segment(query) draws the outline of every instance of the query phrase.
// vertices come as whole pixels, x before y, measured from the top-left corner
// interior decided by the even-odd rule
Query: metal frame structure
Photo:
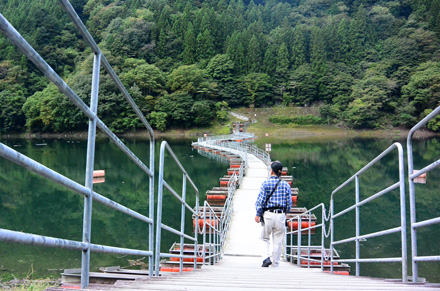
[[[416,194],[415,190],[414,179],[425,173],[426,173],[440,166],[440,159],[426,166],[418,172],[414,173],[414,165],[412,141],[415,132],[421,128],[434,118],[440,114],[440,106],[424,118],[410,130],[407,138],[408,172],[409,189],[410,207],[410,220],[412,256],[412,282],[418,282],[418,262],[440,261],[440,255],[436,256],[418,256],[417,241],[417,229],[420,228],[436,224],[440,224],[440,216],[435,218],[417,222],[416,217]]]
[[[250,140],[255,138],[255,135],[252,133],[248,133],[246,132],[242,133],[238,132],[238,133],[226,135],[219,135],[203,137],[198,138],[198,143],[205,142],[213,141],[214,142],[227,141],[238,140],[236,139]]]
[[[356,263],[356,276],[360,276],[360,263],[369,262],[401,262],[402,266],[402,281],[407,283],[407,254],[406,231],[405,195],[404,162],[404,158],[403,149],[400,143],[395,143],[387,149],[350,178],[334,190],[331,195],[330,206],[330,218],[331,240],[330,244],[331,258],[331,271],[333,274],[333,262],[352,262]],[[401,226],[364,235],[360,235],[360,207],[398,188],[400,189],[400,208]],[[359,176],[395,149],[398,149],[399,169],[399,181],[375,194],[359,202]],[[401,232],[401,257],[385,258],[360,258],[360,240],[394,233]],[[356,236],[338,241],[334,241],[334,219],[352,210],[356,210],[356,216],[355,220],[356,226]],[[352,181],[355,181],[355,204],[334,215],[334,195]],[[356,244],[356,250],[355,259],[342,259],[334,260],[334,254],[333,247],[338,244],[353,242],[354,240]]]
[[[16,242],[35,245],[82,250],[81,277],[81,287],[85,289],[89,285],[90,251],[123,254],[149,256],[149,275],[153,274],[154,208],[154,135],[151,127],[140,110],[137,106],[82,22],[68,0],[58,0],[73,22],[78,30],[94,53],[94,59],[90,108],[85,104],[77,95],[0,13],[0,31],[23,52],[26,57],[51,81],[56,85],[61,92],[89,118],[89,124],[85,187],[60,174],[0,143],[0,155],[64,187],[84,196],[83,241],[79,242],[0,229],[0,240],[10,242]],[[93,191],[93,177],[96,131],[97,126],[120,149],[149,176],[149,218],[117,203]],[[117,87],[148,131],[150,139],[150,163],[148,168],[97,116],[100,71],[101,65],[107,71]],[[91,244],[92,199],[107,206],[127,214],[147,223],[149,227],[149,243],[148,250],[135,250]]]
[[[207,144],[217,145],[218,146],[237,150],[248,154],[252,154],[259,159],[263,161],[266,165],[270,165],[271,161],[270,154],[254,145],[247,142],[240,142],[230,141],[230,139],[224,138],[225,139],[215,140],[211,140],[207,141]]]
[[[223,207],[222,212],[220,217],[216,216],[209,204],[205,200],[204,221],[204,226],[202,231],[203,235],[203,245],[205,246],[203,254],[204,264],[207,257],[212,264],[211,258],[215,258],[213,263],[222,258],[224,252],[223,247],[226,240],[226,236],[230,226],[230,222],[233,209],[233,196],[236,190],[238,180],[238,185],[240,185],[248,167],[248,152],[256,152],[258,148],[254,146],[244,145],[243,147],[244,142],[232,142],[231,140],[238,135],[224,135],[222,136],[211,136],[208,141],[201,141],[200,138],[198,142],[191,144],[194,146],[198,144],[203,147],[213,149],[227,151],[240,156],[242,160],[238,172],[233,174],[228,181],[228,196]],[[206,226],[209,227],[209,248],[214,253],[206,257],[205,252],[207,244],[206,235],[207,235]],[[218,224],[212,225],[206,222],[206,210],[207,206],[210,209],[209,214],[209,221],[212,222],[213,218]],[[199,149],[198,152],[207,157],[216,157],[217,155]],[[213,245],[212,243],[212,231],[215,235]],[[266,158],[270,160],[270,156],[267,154]]]
[[[322,202],[306,212],[297,215],[288,220],[291,224],[289,225],[293,225],[293,220],[298,219],[298,229],[294,231],[286,231],[286,239],[287,241],[290,234],[290,245],[286,245],[286,258],[290,258],[293,263],[293,258],[297,257],[297,265],[301,267],[301,260],[303,259],[308,261],[308,268],[310,268],[310,262],[321,262],[321,270],[324,270],[325,249],[324,245],[324,241],[326,236],[325,223],[326,219],[325,206]],[[321,241],[321,246],[311,246],[311,229],[322,228]],[[312,226],[311,225],[312,211],[321,208],[322,215],[322,219],[321,224]],[[302,232],[307,230],[308,234],[308,243],[306,247],[308,249],[307,253],[307,257],[301,256],[302,240]],[[321,248],[321,260],[310,259],[310,248]],[[309,227],[306,228],[302,228],[302,219],[303,215],[309,218],[307,219]],[[294,234],[297,234],[297,246],[293,245],[293,238]],[[295,248],[297,248],[297,255],[295,256],[292,251]],[[287,254],[287,249],[290,249],[290,254]]]
[[[198,223],[199,201],[199,191],[167,142],[163,141],[160,148],[160,154],[158,180],[158,194],[156,228],[156,241],[155,264],[155,275],[159,277],[160,269],[160,257],[169,257],[167,258],[175,257],[180,259],[180,272],[183,272],[183,258],[194,258],[194,271],[197,267],[197,259]],[[163,197],[164,187],[174,196],[175,196],[182,206],[181,215],[181,227],[179,231],[162,223],[162,215]],[[183,176],[182,192],[181,197],[164,179],[164,173],[165,163],[164,165],[165,150],[169,153],[182,172]],[[180,254],[178,255],[167,253],[161,253],[160,246],[161,248],[161,232],[163,229],[180,236]],[[184,233],[185,229],[185,207],[195,216],[195,226],[194,238]],[[195,191],[196,202],[195,203],[195,211],[186,201],[186,185],[188,180]],[[194,242],[194,256],[186,256],[183,254],[184,238]]]
[[[222,249],[222,218],[218,216],[206,200],[205,200],[204,204],[203,221],[203,231],[202,229],[203,237],[203,263],[205,264],[207,258],[209,260],[209,264],[216,263],[221,259]],[[208,250],[210,254],[206,257],[206,251]],[[206,212],[208,208],[208,216]]]

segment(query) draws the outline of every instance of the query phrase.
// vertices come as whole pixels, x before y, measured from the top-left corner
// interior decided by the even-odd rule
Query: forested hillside
[[[341,122],[352,128],[378,128],[386,126],[410,126],[440,104],[440,0],[402,0],[398,1],[352,0],[335,1],[331,0],[204,0],[71,0],[72,4],[136,101],[153,126],[161,130],[171,127],[209,126],[213,119],[223,120],[229,107],[250,106],[258,107],[279,104],[299,106],[320,105],[321,118],[330,123]],[[86,128],[87,120],[5,37],[0,36],[0,133],[18,131],[61,132]],[[93,56],[56,0],[0,0],[0,11],[66,81],[88,105],[89,101]],[[140,124],[108,76],[103,73],[100,86],[99,117],[115,130],[122,131],[138,127]],[[430,123],[430,128],[440,130],[440,121]]]

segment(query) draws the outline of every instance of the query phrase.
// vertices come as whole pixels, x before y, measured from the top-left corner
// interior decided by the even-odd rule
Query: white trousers
[[[286,230],[285,227],[286,215],[283,213],[274,213],[267,211],[263,214],[264,220],[264,224],[261,235],[261,239],[264,242],[262,256],[263,260],[270,256],[273,264],[272,266],[277,267],[279,263],[282,250],[282,244],[285,237]],[[270,252],[270,236],[272,235],[273,249],[271,254]]]

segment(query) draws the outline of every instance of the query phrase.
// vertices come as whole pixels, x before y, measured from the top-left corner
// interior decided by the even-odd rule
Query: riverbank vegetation
[[[337,123],[356,129],[412,125],[440,104],[440,0],[405,0],[401,1],[351,0],[334,1],[328,0],[301,1],[297,0],[207,0],[203,1],[181,0],[172,1],[160,0],[71,0],[72,4],[150,123],[157,129],[204,127],[225,122],[230,107],[319,106],[319,112],[316,116],[302,117],[292,123]],[[87,129],[87,120],[4,36],[0,36],[0,133],[21,132],[62,132]],[[84,102],[89,103],[93,57],[91,51],[75,31],[72,23],[55,0],[16,1],[0,0],[0,11],[66,81]],[[142,126],[106,73],[101,75],[98,116],[114,131],[127,131]],[[435,120],[427,126],[433,130],[440,130],[440,120]],[[278,115],[273,122],[285,123],[293,120]]]

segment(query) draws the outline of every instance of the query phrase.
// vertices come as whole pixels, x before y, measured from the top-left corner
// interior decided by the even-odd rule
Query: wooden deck
[[[262,243],[259,239],[261,226],[254,221],[255,213],[255,203],[260,185],[268,177],[268,170],[265,164],[250,154],[248,160],[248,171],[233,199],[234,212],[231,222],[231,226],[225,247],[225,256],[217,265],[205,265],[200,271],[180,273],[164,273],[159,277],[137,279],[133,281],[118,281],[113,285],[99,285],[91,284],[86,290],[207,290],[211,291],[224,290],[355,290],[426,290],[440,289],[433,286],[429,289],[425,285],[407,284],[400,283],[396,280],[387,280],[362,277],[334,275],[322,272],[318,269],[301,268],[288,262],[282,262],[278,268],[261,268],[262,259],[260,256]],[[67,290],[59,288],[52,288],[49,290]]]
[[[323,273],[318,269],[307,269],[298,267],[289,263],[282,262],[278,268],[262,268],[260,258],[251,257],[225,256],[221,262],[212,266],[204,266],[202,270],[181,274],[167,275],[157,278],[142,279],[134,281],[119,281],[114,285],[110,286],[102,285],[91,285],[87,290],[200,290],[218,291],[231,290],[272,290],[276,291],[289,290],[426,290],[433,290],[421,285],[410,285],[389,281],[364,277],[344,276]]]

